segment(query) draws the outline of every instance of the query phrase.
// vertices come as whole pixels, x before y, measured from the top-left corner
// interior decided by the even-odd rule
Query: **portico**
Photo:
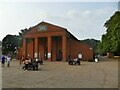
[[[51,35],[47,36],[43,36],[39,34],[40,35],[36,35],[35,37],[33,36],[25,35],[24,39],[24,43],[23,47],[24,49],[24,53],[25,57],[38,58],[43,58],[41,59],[52,61],[50,60],[56,59],[58,58],[62,60],[66,60],[66,42],[65,44],[66,40],[66,36],[64,35],[56,35],[54,34],[50,36]]]

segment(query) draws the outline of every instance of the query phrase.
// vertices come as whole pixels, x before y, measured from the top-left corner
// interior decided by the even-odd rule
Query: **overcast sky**
[[[21,29],[28,28],[32,26],[34,26],[44,20],[46,22],[61,26],[62,27],[66,28],[69,31],[76,37],[80,40],[86,39],[89,38],[91,39],[92,38],[100,40],[101,39],[101,35],[105,33],[105,29],[103,26],[106,21],[107,20],[113,15],[116,10],[118,10],[118,3],[116,2],[15,2],[14,1],[12,2],[0,2],[0,40],[2,40],[7,34],[18,35],[18,31],[19,33]],[[4,0],[6,1],[8,0]]]

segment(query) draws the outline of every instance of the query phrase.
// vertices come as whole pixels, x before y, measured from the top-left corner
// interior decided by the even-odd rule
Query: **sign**
[[[39,25],[38,27],[38,31],[46,31],[47,29],[47,25]]]
[[[78,54],[78,58],[82,58],[82,54]]]
[[[51,58],[51,53],[48,53],[48,58]]]
[[[34,53],[34,58],[37,58],[37,53]]]

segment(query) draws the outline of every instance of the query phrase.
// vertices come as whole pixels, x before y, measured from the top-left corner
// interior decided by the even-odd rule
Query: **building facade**
[[[43,60],[47,60],[52,61],[59,60],[66,61],[66,60],[70,55],[73,58],[77,58],[79,54],[80,55],[81,55],[82,60],[94,59],[93,58],[93,51],[89,46],[82,43],[66,29],[62,27],[58,26],[45,22],[42,22],[37,25],[31,28],[30,29],[24,36],[23,43],[23,45],[20,50],[19,55],[23,55],[27,58],[42,58]]]

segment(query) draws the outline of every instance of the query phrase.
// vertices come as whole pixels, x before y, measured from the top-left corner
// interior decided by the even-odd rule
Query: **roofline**
[[[74,37],[72,38],[74,39],[78,41],[79,41],[77,38],[66,29],[66,32],[70,34],[70,36]]]
[[[71,37],[72,35],[73,39],[74,39],[78,41],[79,41],[74,35],[69,32],[66,28],[53,24],[46,22],[43,21],[41,22],[36,25],[29,28],[28,30],[30,30],[36,27],[42,23],[45,23],[53,26],[57,26],[56,27],[64,29],[66,32],[70,34]],[[27,33],[26,32],[26,34],[27,34]]]
[[[36,27],[42,23],[44,23],[54,26],[64,29],[67,29],[60,26],[53,24],[46,22],[43,21],[41,22],[36,25],[29,28],[30,29],[32,29]]]

